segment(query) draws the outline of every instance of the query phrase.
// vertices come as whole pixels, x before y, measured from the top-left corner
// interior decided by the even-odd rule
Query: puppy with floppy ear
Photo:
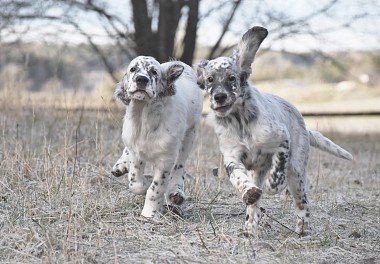
[[[248,233],[255,234],[260,217],[259,203],[263,190],[272,193],[277,193],[287,187],[293,197],[297,217],[296,232],[304,236],[309,230],[310,209],[306,187],[306,171],[310,145],[344,159],[352,159],[351,154],[317,132],[306,129],[303,118],[296,108],[286,101],[274,95],[262,93],[247,82],[251,72],[251,64],[260,45],[268,33],[266,29],[261,27],[253,27],[244,34],[237,48],[231,57],[221,57],[208,61],[202,61],[198,66],[197,73],[199,86],[207,91],[210,97],[210,105],[212,110],[210,116],[219,141],[219,146],[224,158],[224,163],[231,182],[242,195],[242,199],[247,206],[246,227]],[[252,177],[247,173],[252,170]]]
[[[164,202],[168,200],[170,207],[182,204],[185,199],[184,189],[185,163],[192,148],[199,125],[202,108],[202,95],[196,83],[196,75],[190,66],[178,61],[169,62],[162,64],[158,63],[153,57],[140,56],[131,61],[126,74],[116,88],[115,95],[120,101],[127,105],[124,120],[122,138],[126,146],[122,155],[114,166],[112,172],[116,177],[128,173],[129,185],[130,190],[136,194],[147,194],[141,216],[148,217],[158,217],[163,208]],[[154,167],[153,180],[143,176],[144,167],[147,162],[152,163]]]

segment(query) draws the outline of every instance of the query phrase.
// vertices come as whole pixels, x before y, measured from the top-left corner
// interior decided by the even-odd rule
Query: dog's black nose
[[[147,77],[143,76],[137,76],[136,78],[136,82],[137,84],[141,84],[145,85],[149,83],[149,79]]]
[[[227,98],[227,94],[225,93],[219,93],[214,95],[214,99],[217,103],[221,103],[225,102],[225,101]]]

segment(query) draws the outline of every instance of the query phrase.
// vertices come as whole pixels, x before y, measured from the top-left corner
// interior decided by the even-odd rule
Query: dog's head
[[[175,94],[174,81],[182,74],[184,67],[178,63],[173,63],[170,67],[163,69],[158,61],[152,57],[146,56],[139,56],[131,61],[127,69],[127,72],[121,81],[116,85],[115,96],[125,104],[129,104],[130,100],[146,101],[150,101],[158,97],[170,96]]]
[[[204,60],[199,63],[197,68],[198,84],[202,89],[205,89],[210,96],[210,104],[212,109],[216,114],[218,116],[223,117],[229,114],[237,98],[241,95],[242,87],[246,85],[247,80],[251,73],[251,65],[254,59],[256,53],[261,43],[267,36],[268,32],[265,28],[259,27],[253,27],[244,34],[237,48],[231,57],[221,57],[211,60]]]

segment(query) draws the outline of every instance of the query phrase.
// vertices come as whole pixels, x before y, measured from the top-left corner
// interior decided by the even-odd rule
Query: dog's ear
[[[178,63],[175,63],[171,65],[166,69],[164,69],[162,74],[163,74],[161,91],[159,92],[159,96],[161,97],[174,95],[176,91],[174,83],[180,76],[183,72],[184,70],[184,66]]]
[[[179,77],[183,72],[184,70],[184,66],[179,64],[174,64],[170,66],[164,74],[165,74],[165,78],[168,86],[173,84]]]
[[[204,73],[205,68],[207,65],[209,61],[210,60],[201,60],[197,66],[197,82],[198,86],[202,89],[205,89],[205,85],[204,80],[205,80]]]
[[[268,33],[267,29],[261,27],[255,26],[248,30],[243,36],[239,44],[237,49],[231,57],[237,61],[238,67],[240,71],[240,78],[242,82],[245,82],[251,74],[251,65],[253,62],[257,51],[259,47],[263,40],[267,37]]]
[[[122,102],[124,104],[129,106],[130,100],[126,93],[124,88],[122,87],[125,85],[122,79],[120,82],[116,84],[114,95],[116,99]]]

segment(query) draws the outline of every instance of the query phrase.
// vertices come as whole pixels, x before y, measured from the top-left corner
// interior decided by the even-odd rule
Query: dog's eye
[[[236,77],[232,75],[229,77],[229,81],[234,82],[236,79]]]
[[[130,67],[130,72],[135,72],[136,71],[136,67],[132,67],[131,69]]]
[[[207,78],[208,82],[212,83],[214,79],[213,80],[213,76],[212,78],[211,76]]]
[[[157,71],[155,69],[151,69],[150,71],[153,75],[157,75]]]

